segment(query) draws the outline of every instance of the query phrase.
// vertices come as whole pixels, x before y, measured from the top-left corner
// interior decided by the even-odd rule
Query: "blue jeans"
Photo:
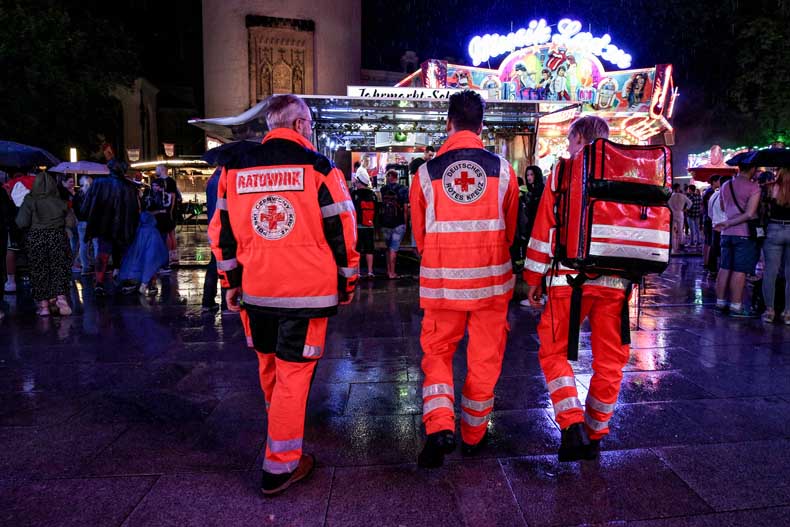
[[[775,296],[776,280],[784,260],[785,294],[785,312],[790,312],[788,304],[790,300],[790,224],[768,223],[767,227],[766,237],[763,247],[765,259],[765,266],[762,289],[766,307],[773,309]]]
[[[392,228],[382,227],[382,233],[388,249],[394,252],[398,252],[400,245],[405,233],[406,226],[405,224]]]
[[[95,261],[98,254],[99,241],[95,238],[91,240],[92,250],[92,254],[89,255],[88,242],[85,237],[87,226],[87,222],[81,220],[77,225],[77,229],[79,241],[79,258],[83,271],[88,269],[91,260]]]
[[[689,243],[692,245],[699,245],[701,241],[699,218],[695,217],[687,216],[687,220],[689,227]]]
[[[759,256],[759,252],[756,241],[743,236],[721,235],[721,269],[747,274],[753,274]]]

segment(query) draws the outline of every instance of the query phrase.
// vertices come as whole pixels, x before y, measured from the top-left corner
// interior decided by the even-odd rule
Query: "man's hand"
[[[241,287],[234,287],[226,290],[226,303],[229,310],[233,312],[240,312],[240,307]]]
[[[726,221],[713,225],[713,229],[720,232],[729,227],[728,223],[729,222]]]
[[[527,297],[530,303],[534,307],[541,307],[542,305],[543,288],[542,285],[534,286],[530,285],[528,288]]]

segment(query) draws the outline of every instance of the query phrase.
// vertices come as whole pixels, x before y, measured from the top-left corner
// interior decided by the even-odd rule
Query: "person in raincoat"
[[[73,313],[66,297],[70,290],[71,280],[71,249],[66,233],[68,211],[66,203],[60,198],[56,179],[45,172],[41,172],[35,178],[31,192],[26,195],[17,214],[16,223],[20,229],[27,230],[26,245],[28,254],[33,298],[38,304],[38,316],[49,316],[51,309],[57,309],[60,315],[66,316]]]
[[[139,292],[145,295],[147,287],[148,295],[155,295],[157,291],[155,283],[158,270],[168,264],[168,251],[165,243],[157,227],[157,221],[151,213],[144,211],[140,216],[140,221],[135,238],[125,255],[122,262],[120,276],[123,293],[129,294],[139,287]]]

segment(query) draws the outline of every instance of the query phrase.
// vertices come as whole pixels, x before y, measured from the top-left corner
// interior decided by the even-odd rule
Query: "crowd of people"
[[[779,167],[775,173],[768,171],[760,172],[757,166],[741,163],[735,176],[713,176],[703,198],[704,230],[703,265],[709,276],[716,279],[716,310],[737,318],[757,318],[762,313],[763,322],[772,323],[778,320],[790,326],[790,307],[786,304],[790,296],[790,167]],[[744,301],[748,283],[753,283],[751,302]]]
[[[0,275],[5,293],[16,293],[18,286],[17,268],[22,264],[26,266],[37,314],[42,317],[53,315],[69,316],[72,312],[69,297],[73,272],[86,277],[93,276],[94,293],[98,297],[107,295],[112,281],[113,289],[128,294],[138,291],[142,294],[156,295],[156,276],[170,273],[170,263],[177,263],[178,255],[175,239],[175,218],[178,190],[174,179],[160,166],[150,186],[143,184],[122,160],[116,158],[111,145],[104,145],[103,150],[109,174],[100,176],[81,175],[77,188],[74,176],[24,169],[4,177],[3,189],[0,193]]]

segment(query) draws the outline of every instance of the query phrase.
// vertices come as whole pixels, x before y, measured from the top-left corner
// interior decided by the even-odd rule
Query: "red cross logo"
[[[454,178],[454,184],[461,187],[461,192],[468,192],[470,185],[475,183],[475,179],[469,177],[469,173],[466,171],[462,171],[460,178]]]
[[[277,212],[278,207],[274,204],[266,206],[266,212],[261,214],[261,219],[268,222],[268,228],[272,230],[276,229],[281,221],[285,221],[286,217],[285,213],[281,212]]]

